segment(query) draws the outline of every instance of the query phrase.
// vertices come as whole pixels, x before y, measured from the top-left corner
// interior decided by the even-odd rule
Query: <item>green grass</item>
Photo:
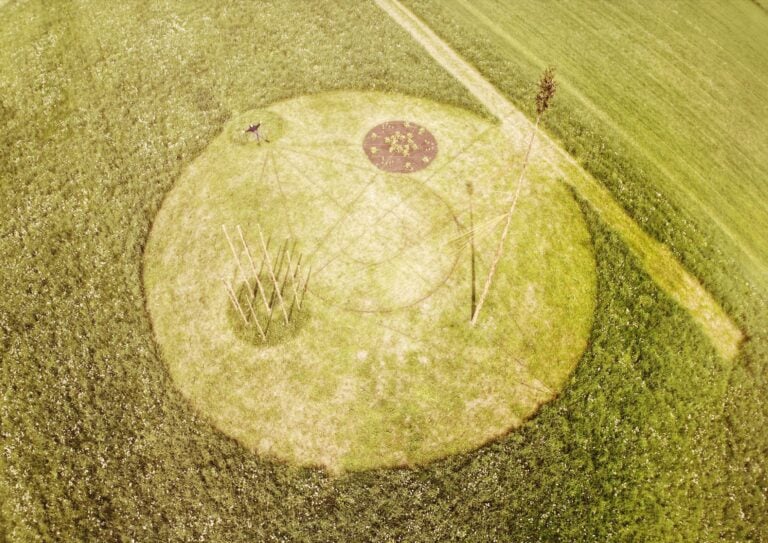
[[[642,168],[642,180],[697,222],[711,224],[723,245],[753,279],[767,285],[764,272],[768,257],[768,224],[764,206],[768,191],[762,180],[768,160],[768,75],[764,68],[768,60],[768,40],[765,29],[767,15],[751,2],[676,2],[633,2],[617,5],[588,1],[560,4],[544,10],[534,1],[519,2],[512,8],[497,0],[451,2],[407,2],[499,86],[519,101],[527,90],[522,82],[532,82],[544,65],[556,65],[561,89],[558,99],[560,114],[550,121],[556,135],[563,137],[560,132],[579,121],[609,141],[605,147],[577,149],[576,154],[584,161],[610,161],[600,155],[618,152]],[[619,169],[610,172],[617,193],[625,189],[626,175]]]
[[[730,451],[731,501],[724,506],[739,537],[755,536],[766,524],[766,473],[763,464],[752,461],[768,446],[762,427],[768,419],[768,405],[763,401],[768,344],[764,328],[768,318],[768,256],[764,182],[767,147],[766,64],[768,14],[758,3],[638,2],[613,6],[587,1],[549,6],[544,10],[535,2],[517,2],[512,10],[487,0],[480,2],[405,2],[523,110],[532,111],[535,76],[548,64],[556,65],[562,85],[555,106],[546,120],[546,127],[589,172],[601,181],[648,232],[667,245],[737,319],[749,339],[736,363],[724,398]]]
[[[171,380],[155,345],[142,291],[141,268],[143,246],[162,200],[183,171],[221,131],[230,115],[310,92],[338,89],[390,90],[483,111],[372,5],[354,2],[270,3],[139,3],[60,2],[55,9],[33,2],[0,5],[0,185],[0,261],[3,285],[0,311],[0,541],[208,540],[213,541],[553,541],[738,541],[766,539],[766,382],[765,285],[744,251],[676,201],[675,191],[646,184],[653,161],[626,144],[596,115],[563,94],[547,126],[653,235],[668,243],[737,318],[749,336],[732,370],[726,371],[695,323],[650,280],[621,242],[585,208],[594,243],[598,278],[598,297],[589,347],[563,393],[524,428],[476,451],[457,455],[420,469],[374,470],[333,478],[319,470],[294,468],[257,457],[220,433],[192,411]],[[765,49],[748,30],[765,28],[765,13],[752,4],[710,4],[685,15],[707,34],[724,20],[746,27],[745,32],[711,34],[719,45],[747,51],[743,63]],[[494,70],[506,93],[527,105],[537,65],[498,55],[480,38],[458,48],[488,73]],[[584,38],[577,50],[620,50],[625,41],[602,39],[631,21],[590,15],[589,25],[608,25],[602,32]],[[562,14],[557,40],[569,43],[562,26],[579,18],[581,1],[564,12],[550,4],[530,15]],[[716,78],[741,65],[732,61],[707,68],[704,77]],[[686,41],[664,34],[655,44],[680,49]],[[443,33],[457,22],[436,14],[431,21]],[[704,48],[681,68],[705,61],[711,50]],[[664,14],[662,4],[647,7],[648,14]],[[678,25],[692,41],[697,35],[694,28]],[[632,89],[613,92],[611,100],[619,100]],[[760,62],[750,71],[765,78]],[[758,216],[753,233],[765,233]],[[766,141],[757,131],[747,142]],[[726,10],[718,21],[706,14]],[[742,181],[759,184],[759,174]]]
[[[238,115],[188,168],[164,202],[147,245],[144,277],[153,327],[173,379],[199,412],[252,451],[300,464],[322,466],[335,472],[385,466],[422,464],[453,453],[469,451],[519,425],[559,392],[586,347],[595,299],[594,263],[588,231],[566,186],[548,174],[549,166],[535,156],[529,167],[529,180],[513,223],[514,232],[482,319],[471,329],[469,203],[465,183],[472,180],[477,272],[484,281],[506,212],[509,188],[515,181],[522,160],[497,127],[464,110],[399,95],[340,92],[305,97],[269,106],[272,117],[282,119],[283,135],[269,143],[240,145],[232,139],[263,112]],[[296,241],[312,274],[306,302],[309,315],[295,336],[267,346],[239,340],[232,326],[232,318],[242,321],[228,300],[221,278],[236,284],[243,278],[220,226],[242,226],[257,258],[260,228],[277,249],[285,238]],[[438,154],[426,169],[406,175],[384,173],[371,163],[361,147],[364,135],[380,122],[401,117],[428,128],[438,141]],[[237,236],[236,249],[246,270],[250,266]]]
[[[743,333],[712,296],[680,263],[669,249],[644,231],[601,184],[549,136],[540,133],[536,152],[552,165],[550,175],[561,177],[594,207],[604,221],[619,234],[643,263],[645,269],[670,296],[693,316],[725,359],[734,359],[744,338]],[[433,55],[435,59],[460,81],[500,120],[503,131],[513,141],[527,141],[534,124],[470,64],[465,61],[421,21],[395,0],[379,0],[376,2]]]

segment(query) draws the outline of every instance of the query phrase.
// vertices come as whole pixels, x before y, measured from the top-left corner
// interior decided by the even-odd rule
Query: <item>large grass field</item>
[[[765,268],[768,261],[768,215],[763,211],[768,188],[764,182],[768,160],[768,72],[768,39],[765,32],[765,12],[753,2],[706,2],[702,3],[630,2],[614,5],[601,2],[558,3],[543,10],[537,1],[515,3],[513,10],[503,0],[459,1],[451,2],[406,2],[500,88],[522,103],[526,88],[544,66],[556,65],[562,87],[559,103],[562,110],[552,128],[584,162],[607,162],[614,151],[636,164],[644,183],[663,194],[663,198],[717,235],[722,247],[755,281],[766,282]],[[563,132],[573,130],[577,124],[607,140],[605,147],[578,147]],[[606,172],[617,192],[629,191],[627,174],[617,168]],[[581,146],[594,143],[583,136]]]
[[[331,330],[328,319],[343,318],[349,336],[270,349],[289,368],[230,366],[171,355],[200,340],[195,329],[227,326],[226,294],[205,283],[191,292],[177,286],[207,270],[235,274],[224,244],[200,223],[288,228],[269,201],[277,196],[248,176],[262,155],[244,157],[227,132],[247,111],[271,109],[290,121],[272,148],[274,173],[297,187],[290,225],[312,236],[319,207],[284,160],[307,95],[317,95],[321,114],[334,110],[322,101],[341,96],[356,138],[398,99],[445,141],[439,119],[494,130],[494,117],[372,1],[252,2],[11,2],[0,2],[0,446],[0,541],[759,541],[768,539],[768,401],[768,188],[768,14],[760,2],[722,2],[597,4],[584,0],[563,3],[413,0],[404,2],[522,110],[532,115],[535,78],[547,63],[556,66],[561,87],[543,128],[604,185],[647,234],[664,243],[739,325],[746,338],[734,360],[723,359],[697,321],[645,272],[647,266],[579,193],[534,164],[516,229],[520,259],[505,266],[546,291],[541,312],[528,315],[535,342],[515,347],[534,361],[535,376],[551,389],[551,402],[527,401],[509,424],[497,421],[490,410],[452,426],[442,413],[469,413],[461,384],[493,391],[507,380],[493,356],[484,358],[496,383],[454,364],[454,374],[424,370],[419,358],[372,373],[351,364],[367,360],[354,345],[354,326],[370,335],[378,327],[343,312],[329,316],[320,299],[338,300],[355,288],[319,278],[306,330]],[[379,378],[393,390],[377,402],[323,403],[329,387],[373,386]],[[440,213],[433,194],[461,210],[462,186],[427,184],[421,217]],[[300,158],[340,184],[327,189],[342,201],[359,181],[302,152]],[[556,257],[536,261],[536,242],[558,247]],[[269,389],[273,404],[248,407],[259,387]],[[459,282],[439,303],[467,302]],[[488,312],[512,338],[516,333],[492,305]],[[411,292],[385,288],[382,297],[408,301]],[[519,301],[519,284],[510,280],[498,287]],[[524,144],[516,140],[507,150],[519,164]],[[588,297],[574,300],[566,296],[575,283]],[[441,331],[455,325],[452,311],[444,311]],[[477,163],[500,160],[489,147]],[[217,303],[213,321],[197,310]],[[359,247],[378,259],[381,248],[375,244]],[[298,387],[276,395],[283,378]],[[405,429],[389,442],[380,436],[392,429]],[[333,447],[354,442],[346,457]],[[387,286],[396,280],[385,274],[374,284]],[[245,350],[229,330],[221,337]],[[428,326],[404,318],[428,337]],[[399,199],[398,179],[386,197]],[[561,367],[543,363],[556,352]],[[487,209],[502,204],[488,196]]]

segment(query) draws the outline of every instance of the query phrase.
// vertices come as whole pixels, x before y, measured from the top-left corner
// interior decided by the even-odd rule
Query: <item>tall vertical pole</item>
[[[476,251],[475,242],[474,221],[473,198],[473,185],[471,181],[468,181],[466,185],[469,198],[470,230],[470,241],[471,263],[471,304],[470,321],[474,317],[476,306]]]

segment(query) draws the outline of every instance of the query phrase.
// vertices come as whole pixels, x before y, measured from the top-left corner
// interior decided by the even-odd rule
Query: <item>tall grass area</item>
[[[547,65],[556,65],[562,90],[545,126],[588,171],[601,181],[648,232],[669,245],[738,321],[750,338],[735,366],[724,401],[730,457],[731,494],[724,506],[731,518],[747,532],[768,525],[768,478],[764,458],[768,445],[768,405],[763,398],[768,387],[768,214],[765,210],[768,199],[768,35],[768,13],[756,2],[625,2],[613,5],[586,0],[548,5],[526,0],[512,4],[494,0],[439,2],[405,0],[406,4],[532,118],[535,76]]]
[[[57,2],[55,7],[37,1],[0,3],[0,358],[0,541],[587,541],[711,541],[767,538],[764,464],[766,414],[766,291],[712,228],[644,183],[653,164],[622,144],[608,128],[564,96],[548,125],[654,234],[667,241],[725,302],[751,336],[733,371],[722,364],[694,323],[646,276],[623,245],[585,206],[598,262],[598,300],[589,348],[564,392],[523,429],[471,453],[451,457],[420,469],[376,470],[335,478],[322,471],[266,462],[201,421],[175,389],[155,345],[141,287],[142,248],[165,193],[233,113],[301,94],[341,88],[389,90],[418,95],[479,111],[479,106],[372,4],[338,0],[275,2]],[[536,66],[495,53],[490,40],[475,38],[456,44],[484,70],[505,75],[501,87],[521,103],[534,93],[527,74]],[[420,2],[420,12],[443,34],[460,24],[432,3]]]

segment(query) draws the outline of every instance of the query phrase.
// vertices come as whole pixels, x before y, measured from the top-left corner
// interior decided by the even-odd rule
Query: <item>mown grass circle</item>
[[[253,110],[237,115],[227,124],[226,131],[231,141],[239,145],[265,145],[276,142],[280,139],[284,130],[284,123],[282,117],[276,113],[272,111],[264,109]],[[259,133],[261,137],[258,141],[253,133],[249,132],[248,128],[255,125],[259,125]]]
[[[341,92],[295,98],[259,111],[238,114],[181,177],[157,216],[146,250],[144,273],[148,307],[160,347],[174,382],[195,407],[221,429],[254,452],[303,465],[315,465],[338,471],[421,463],[476,447],[518,426],[560,390],[586,346],[595,298],[595,265],[588,231],[574,199],[545,163],[532,162],[504,255],[478,326],[470,327],[473,258],[478,291],[491,263],[522,156],[523,142],[507,141],[500,128],[466,111],[424,100],[376,93]],[[239,225],[252,248],[258,246],[258,228],[273,239],[294,241],[312,268],[303,320],[274,341],[261,342],[242,333],[221,280],[241,285],[238,267],[222,231],[222,224],[232,231]],[[372,128],[395,117],[428,128],[441,150],[426,168],[408,173],[384,172],[369,161],[361,143]],[[281,120],[281,136],[267,145],[242,145],[232,138],[246,121],[269,118],[265,112]]]

